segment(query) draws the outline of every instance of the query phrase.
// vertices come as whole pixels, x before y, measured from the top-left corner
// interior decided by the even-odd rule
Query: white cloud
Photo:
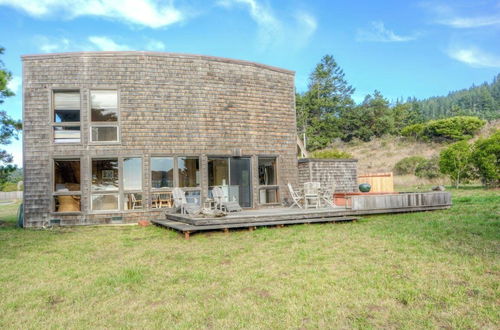
[[[314,33],[317,27],[316,19],[309,13],[302,11],[296,13],[295,17],[295,22],[291,24],[280,19],[275,15],[271,7],[262,3],[257,0],[220,0],[216,2],[220,6],[230,9],[238,5],[246,7],[251,18],[258,25],[258,41],[261,48],[265,49],[273,46],[287,44],[287,46],[293,45],[297,47],[303,47]]]
[[[187,15],[174,6],[172,0],[168,0],[161,3],[155,0],[0,0],[0,5],[7,5],[24,11],[28,14],[35,17],[60,17],[72,19],[81,16],[95,16],[118,20],[142,26],[146,26],[152,28],[159,28],[183,21]]]
[[[479,17],[451,17],[438,19],[436,22],[440,24],[445,25],[456,28],[474,28],[490,26],[496,25],[500,25],[500,16],[483,16]]]
[[[296,42],[301,46],[306,44],[315,32],[317,28],[317,21],[313,16],[306,12],[301,11],[296,13],[295,17],[298,23],[296,35]]]
[[[145,47],[146,50],[155,51],[164,51],[166,48],[165,44],[161,41],[155,40],[150,39],[146,44]]]
[[[496,54],[492,54],[484,51],[476,47],[457,47],[453,48],[450,48],[447,53],[452,58],[456,60],[467,64],[473,67],[487,67],[500,68],[500,56]]]
[[[17,94],[19,92],[20,88],[22,85],[22,78],[19,76],[13,76],[11,80],[8,83],[7,87],[13,92]]]
[[[103,36],[90,36],[88,39],[92,45],[96,47],[98,51],[123,51],[130,50],[130,46],[126,45],[119,44],[112,40],[111,38]]]
[[[468,28],[477,28],[491,26],[500,26],[500,12],[492,8],[484,8],[488,11],[488,15],[478,15],[471,14],[467,15],[457,13],[466,10],[470,12],[481,8],[482,2],[476,2],[478,3],[471,2],[467,7],[453,6],[431,2],[423,2],[419,5],[431,12],[434,16],[433,22],[439,24],[455,28],[463,29]],[[500,7],[500,3],[497,6],[498,9]]]
[[[408,41],[415,40],[417,36],[415,35],[406,35],[408,36],[399,35],[392,31],[386,28],[383,22],[379,21],[371,22],[371,29],[369,30],[360,29],[357,31],[357,35],[356,39],[359,41],[382,42],[404,42]]]

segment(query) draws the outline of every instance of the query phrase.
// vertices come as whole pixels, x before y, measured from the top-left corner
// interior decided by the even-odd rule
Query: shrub
[[[427,161],[424,157],[418,156],[411,156],[402,159],[395,164],[394,169],[395,174],[401,175],[410,174],[415,174],[415,172],[417,168],[420,164],[424,163]]]
[[[401,130],[401,135],[404,136],[425,141],[442,142],[450,142],[468,139],[478,132],[485,124],[486,122],[476,117],[468,116],[457,116],[448,118],[428,121],[427,123],[407,126]]]
[[[472,155],[473,162],[484,185],[491,186],[491,187],[500,186],[500,130],[499,129],[488,138],[476,141]]]
[[[476,117],[464,116],[457,116],[444,119],[428,121],[423,130],[422,135],[430,140],[438,142],[455,141],[469,139],[485,125],[486,121],[480,119]]]
[[[401,131],[401,135],[406,137],[410,137],[416,139],[418,139],[422,138],[422,134],[425,127],[425,125],[423,124],[415,124],[404,127]]]
[[[440,176],[439,159],[439,157],[434,157],[430,159],[418,164],[415,170],[415,175],[418,177],[423,178],[432,179],[436,178]]]
[[[326,158],[335,159],[346,159],[353,158],[353,156],[347,152],[335,149],[326,149],[324,150],[316,151],[310,154],[312,155],[309,155],[313,158],[319,158],[328,159]]]
[[[475,171],[472,162],[472,146],[467,143],[467,141],[460,141],[441,151],[439,162],[439,166],[441,173],[448,175],[452,180],[454,185],[458,188],[459,184],[475,177]]]

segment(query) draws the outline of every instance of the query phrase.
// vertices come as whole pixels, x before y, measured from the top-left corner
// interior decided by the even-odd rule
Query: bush
[[[466,116],[458,116],[436,120],[432,120],[423,124],[416,124],[405,127],[401,131],[401,135],[404,136],[426,141],[441,142],[450,142],[469,139],[475,134],[484,126],[486,122],[476,117]]]
[[[472,146],[465,141],[460,141],[441,151],[439,162],[439,166],[441,173],[448,175],[451,179],[456,187],[458,188],[460,184],[476,177],[474,168],[472,162]]]
[[[407,157],[402,159],[395,164],[394,169],[395,174],[401,175],[410,174],[415,174],[417,167],[421,164],[427,162],[426,158],[419,156],[410,156],[412,157]]]
[[[500,186],[500,130],[498,130],[488,138],[476,141],[472,155],[472,159],[481,180],[486,186],[495,187]]]
[[[469,139],[481,129],[485,124],[487,122],[476,117],[464,116],[457,116],[444,119],[429,121],[425,126],[422,133],[424,137],[429,139],[429,140],[438,142],[455,141]]]
[[[422,124],[413,124],[415,125],[411,125],[404,127],[401,131],[401,135],[406,137],[410,137],[415,139],[419,139],[422,138],[423,131],[426,125]]]
[[[423,178],[432,179],[436,178],[440,176],[439,159],[439,157],[434,157],[419,164],[418,164],[415,170],[415,175],[418,177]]]
[[[324,149],[326,150],[316,151],[312,153],[311,153],[310,157],[314,158],[331,159],[347,159],[352,158],[354,157],[350,154],[346,152],[335,149]]]

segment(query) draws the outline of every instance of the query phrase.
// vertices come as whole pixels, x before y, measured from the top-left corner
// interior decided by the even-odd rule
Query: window
[[[200,186],[199,158],[195,157],[178,157],[178,169],[179,183],[179,187],[195,187]]]
[[[199,157],[186,157],[151,157],[151,186],[152,190],[151,197],[151,208],[170,208],[174,206],[172,192],[172,188],[177,187],[183,188],[186,198],[188,202],[201,204],[200,172]]]
[[[208,157],[208,164],[209,197],[211,195],[214,186],[220,186],[226,199],[230,201],[236,201],[243,207],[252,207],[252,199],[251,170],[251,159],[248,157],[238,157],[222,158],[216,157],[212,158]]]
[[[118,119],[119,115],[118,110],[118,92],[115,90],[95,90],[90,92],[91,114],[91,142],[118,142],[119,138]]]
[[[174,180],[173,176],[174,168],[173,157],[151,157],[151,173],[152,187],[157,189],[162,188],[169,188],[174,187]]]
[[[123,187],[124,191],[123,206],[124,210],[132,210],[143,209],[142,181],[142,159],[137,157],[133,158],[123,158]]]
[[[54,212],[81,212],[81,206],[80,202],[81,198],[80,163],[80,159],[70,159],[68,160],[54,160],[54,191],[53,195],[54,201]]]
[[[259,157],[258,160],[259,187],[259,204],[265,204],[278,203],[278,195],[279,187],[277,186],[276,157]]]
[[[53,91],[53,139],[55,143],[78,143],[81,141],[80,122],[80,91]]]
[[[92,210],[96,211],[113,210],[119,210],[119,205],[118,201],[119,197],[119,182],[118,159],[114,158],[108,159],[92,159],[92,196],[91,200],[92,204]]]

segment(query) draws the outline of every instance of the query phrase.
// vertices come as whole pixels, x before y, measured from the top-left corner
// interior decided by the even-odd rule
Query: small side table
[[[215,209],[215,201],[212,199],[208,198],[204,200],[203,207],[208,209],[213,210]]]

